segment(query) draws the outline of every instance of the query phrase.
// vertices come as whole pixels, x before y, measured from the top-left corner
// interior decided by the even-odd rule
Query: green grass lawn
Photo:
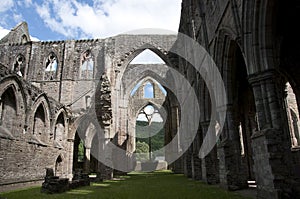
[[[214,186],[207,185],[203,183],[188,179],[182,175],[174,174],[169,171],[159,171],[161,172],[145,173],[140,173],[134,172],[127,175],[129,176],[122,176],[120,180],[109,181],[105,181],[101,183],[92,183],[91,186],[87,187],[78,188],[62,194],[56,194],[48,195],[40,192],[40,187],[34,187],[21,190],[13,191],[0,194],[0,196],[9,199],[87,199],[170,199],[237,199],[246,198],[240,196],[235,193],[229,192]]]

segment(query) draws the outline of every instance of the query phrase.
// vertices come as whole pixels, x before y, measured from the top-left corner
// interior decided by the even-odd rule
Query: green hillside
[[[154,122],[152,122],[150,126],[148,126],[148,122],[141,121],[137,121],[136,124],[136,143],[139,143],[135,146],[137,147],[136,151],[137,153],[144,152],[145,148],[149,148],[149,141],[150,141],[149,137],[151,137],[151,152],[156,151],[163,148],[164,146],[164,123]],[[159,153],[155,155],[163,155],[165,154],[160,154]],[[148,147],[145,146],[146,143]]]

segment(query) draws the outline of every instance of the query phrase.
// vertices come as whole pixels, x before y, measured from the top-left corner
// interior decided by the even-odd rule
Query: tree
[[[149,160],[149,145],[147,143],[143,142],[137,141],[136,146],[136,151],[135,151],[137,158],[137,160],[142,161]]]
[[[84,154],[85,156],[84,151],[84,145],[82,140],[80,140],[80,142],[78,146],[78,162],[83,162],[84,158]]]

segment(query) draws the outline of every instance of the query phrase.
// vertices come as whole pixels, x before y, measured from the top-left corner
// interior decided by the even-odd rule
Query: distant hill
[[[148,122],[141,121],[137,121],[136,126],[136,142],[147,143],[149,146],[149,134],[151,138],[151,144],[152,150],[150,151],[156,151],[164,147],[164,123],[156,122],[152,122],[150,126],[148,126]]]

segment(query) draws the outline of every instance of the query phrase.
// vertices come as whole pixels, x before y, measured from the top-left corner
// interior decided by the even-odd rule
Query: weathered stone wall
[[[0,174],[0,185],[6,184],[23,182],[37,180],[42,180],[45,175],[45,168],[55,168],[56,159],[60,156],[58,155],[65,156],[65,151],[62,151],[57,148],[49,146],[41,146],[24,141],[24,138],[19,140],[0,139]],[[66,168],[63,168],[61,175],[63,176],[67,176],[68,172]],[[62,164],[66,164],[67,159],[64,159]]]
[[[22,79],[19,75],[12,73],[2,65],[0,66],[1,76],[0,80],[1,110],[0,143],[0,185],[13,183],[30,181],[42,179],[45,173],[45,167],[55,168],[57,157],[62,156],[62,168],[60,174],[62,176],[68,176],[69,171],[67,167],[66,151],[68,145],[66,140],[67,134],[67,127],[66,123],[67,115],[63,105],[56,102],[51,98],[44,95],[42,91]],[[58,135],[57,123],[63,126],[60,130],[60,135]],[[60,121],[57,121],[59,116]]]
[[[1,133],[1,145],[10,145],[10,149],[1,148],[4,164],[1,171],[4,175],[1,183],[16,182],[23,178],[27,180],[33,180],[43,176],[45,166],[54,168],[59,154],[64,158],[61,164],[63,169],[59,173],[65,177],[72,178],[74,145],[75,135],[79,126],[85,132],[81,132],[81,139],[85,139],[86,155],[85,159],[90,160],[92,155],[89,151],[92,147],[95,131],[89,132],[84,116],[90,116],[99,121],[108,115],[96,112],[98,105],[105,96],[97,96],[101,87],[101,78],[104,74],[108,79],[111,92],[112,109],[108,107],[114,117],[107,125],[105,138],[107,142],[126,127],[119,124],[120,120],[125,121],[124,115],[126,115],[128,110],[123,110],[118,98],[124,94],[128,96],[128,92],[121,89],[123,74],[126,70],[128,65],[133,58],[145,49],[151,49],[168,62],[166,54],[176,39],[176,35],[120,35],[112,38],[74,41],[48,41],[36,42],[30,41],[26,42],[24,37],[29,35],[26,23],[22,23],[0,41],[0,61],[3,65],[3,79],[0,83],[1,94],[6,90],[5,85],[10,83],[4,83],[10,74],[16,79],[15,86],[17,108],[5,101],[5,118],[0,127],[4,129]],[[144,72],[143,77],[135,76],[133,82],[127,82],[131,84],[147,76],[149,72]],[[85,171],[89,171],[90,162],[84,162]],[[18,170],[19,160],[23,160],[22,169]],[[107,176],[111,175],[105,172],[100,175]],[[18,158],[25,154],[29,154],[24,158]],[[8,167],[7,163],[16,166]],[[120,95],[121,90],[125,92]],[[142,72],[137,70],[137,74]]]
[[[193,38],[207,50],[214,60],[223,78],[228,100],[227,115],[224,128],[218,143],[218,160],[210,161],[219,163],[219,178],[221,185],[229,189],[237,189],[245,187],[247,180],[255,179],[258,187],[258,198],[282,198],[283,196],[293,198],[299,184],[299,175],[296,168],[300,168],[298,160],[299,151],[295,145],[297,137],[292,134],[298,126],[296,122],[299,116],[297,116],[299,101],[298,81],[300,72],[295,66],[299,66],[299,59],[295,54],[299,49],[299,38],[290,36],[300,32],[291,31],[293,26],[292,20],[299,16],[299,2],[285,3],[276,0],[268,1],[262,4],[261,1],[225,0],[204,0],[200,1],[183,1],[181,19],[179,31]],[[224,107],[217,107],[211,111],[209,107],[213,104],[206,92],[208,88],[201,86],[201,76],[196,89],[204,99],[198,98],[203,111],[200,122],[210,122],[210,111],[221,112]],[[189,75],[188,63],[179,58],[179,70],[188,77],[192,83],[193,77]],[[287,82],[291,83],[295,96],[286,98],[290,91],[284,92]],[[208,162],[202,160],[202,171],[210,170],[213,166]],[[293,119],[288,109],[296,109]],[[245,154],[240,154],[243,146]],[[195,164],[188,160],[185,164],[191,164]],[[188,48],[186,54],[192,54]],[[201,180],[207,180],[207,174]],[[186,175],[190,176],[190,172],[186,171]],[[294,126],[290,125],[294,120]]]
[[[127,124],[130,111],[130,93],[135,84],[144,78],[151,77],[161,83],[172,82],[179,90],[184,88],[179,80],[169,79],[167,67],[158,67],[150,70],[140,67],[130,65],[131,60],[145,49],[150,49],[165,61],[168,66],[176,69],[189,81],[196,92],[201,109],[198,133],[194,142],[182,157],[171,166],[176,172],[183,172],[189,177],[203,180],[209,183],[219,183],[227,189],[239,189],[247,187],[247,180],[256,179],[258,198],[279,198],[286,197],[295,198],[299,192],[300,166],[299,149],[292,146],[295,140],[291,139],[292,131],[286,102],[291,102],[291,98],[286,99],[285,85],[289,81],[295,94],[291,108],[296,109],[295,99],[299,107],[300,62],[299,57],[299,31],[294,28],[293,20],[299,17],[299,2],[295,1],[287,3],[275,0],[263,1],[227,0],[182,1],[182,12],[179,31],[189,36],[203,46],[214,60],[223,78],[228,100],[225,125],[217,145],[202,161],[196,158],[206,133],[209,121],[218,124],[218,115],[225,107],[213,107],[215,100],[211,99],[207,86],[200,75],[184,59],[168,54],[172,46],[186,49],[186,56],[198,58],[194,51],[183,43],[176,42],[176,35],[122,35],[105,39],[75,41],[27,42],[28,29],[25,23],[19,25],[0,41],[0,62],[4,65],[1,69],[0,89],[1,95],[11,86],[11,93],[15,93],[15,103],[8,102],[3,95],[3,110],[8,112],[1,123],[0,152],[4,158],[0,160],[3,183],[28,177],[24,170],[18,170],[18,158],[23,154],[32,153],[21,167],[28,169],[32,179],[40,177],[44,166],[53,165],[59,149],[63,156],[66,151],[65,160],[71,160],[63,166],[69,176],[72,172],[73,144],[77,128],[81,125],[81,117],[85,115],[90,107],[101,107],[101,96],[95,95],[100,88],[99,81],[104,72],[109,84],[109,105],[104,109],[112,112],[107,115],[101,115],[98,110],[96,117],[100,120],[109,116],[105,131],[105,144],[115,137],[121,146],[129,134]],[[174,96],[170,95],[166,98],[164,106],[171,117],[167,122],[166,131],[170,139],[177,133],[181,111]],[[56,122],[60,109],[64,109],[65,125],[65,139],[58,138],[61,143],[54,142],[55,126],[61,128],[62,123]],[[93,70],[82,71],[83,59],[92,58]],[[57,62],[56,70],[47,70],[47,65],[54,57]],[[44,129],[44,138],[32,134],[39,125]],[[171,152],[178,153],[184,135],[180,135],[179,146]],[[111,176],[111,169],[103,167],[108,173],[104,172],[100,176]],[[22,72],[21,76],[16,69],[20,64]],[[179,94],[177,100],[186,97]],[[36,115],[36,111],[41,111],[41,116]],[[300,116],[296,112],[294,120]],[[21,54],[24,60],[18,60]],[[91,135],[84,134],[92,140]],[[99,103],[94,106],[93,101]],[[190,115],[187,119],[194,117]]]

